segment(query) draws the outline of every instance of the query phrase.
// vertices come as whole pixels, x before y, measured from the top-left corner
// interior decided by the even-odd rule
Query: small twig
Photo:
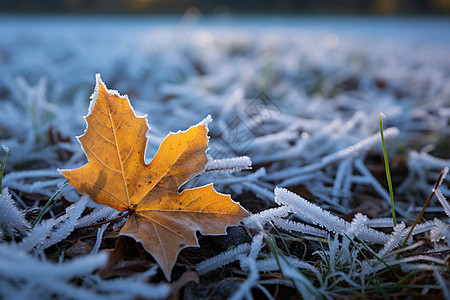
[[[75,227],[75,229],[83,229],[96,227],[112,222],[123,218],[131,214],[132,211],[127,211],[126,213],[122,215],[112,219],[104,221],[94,224],[79,227]]]
[[[382,121],[383,114],[381,112],[380,115],[380,129],[382,144],[384,159],[386,176],[389,190],[391,205],[392,213],[394,228],[396,225],[396,220],[394,204],[393,192],[391,174],[390,176],[390,171],[388,159],[385,142],[383,130],[383,126]]]
[[[418,216],[415,221],[408,234],[405,240],[402,245],[402,248],[405,247],[408,240],[412,234],[412,233],[414,229],[417,225],[419,221],[422,217],[425,211],[425,210],[429,204],[435,193],[437,188],[438,188],[441,183],[445,173],[446,173],[446,169],[442,170],[430,195],[427,200]]]
[[[9,149],[5,146],[3,144],[3,148],[5,152],[5,153],[1,167],[0,176],[0,194],[2,194],[2,180],[4,171],[5,163],[6,165],[7,156],[9,151],[8,151]]]
[[[59,194],[65,186],[67,186],[69,182],[67,180],[56,192],[48,201],[36,219],[33,223],[31,229],[33,229],[34,228],[36,224],[38,224],[47,209],[53,201]]]

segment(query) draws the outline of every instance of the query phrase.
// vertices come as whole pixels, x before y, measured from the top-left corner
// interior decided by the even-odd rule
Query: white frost
[[[16,206],[15,202],[12,198],[10,193],[8,192],[8,188],[4,188],[2,191],[2,194],[0,194],[0,236],[5,235],[10,237],[14,237],[14,232],[18,231],[17,232],[23,235],[26,233],[26,229],[30,226],[25,219],[23,213]]]

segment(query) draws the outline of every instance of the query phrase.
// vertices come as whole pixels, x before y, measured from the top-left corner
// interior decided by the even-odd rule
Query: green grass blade
[[[57,197],[64,187],[68,185],[68,181],[66,181],[55,193],[48,201],[32,225],[32,229],[39,223],[42,217],[46,211],[47,209],[56,197]]]
[[[355,237],[363,246],[366,250],[374,256],[379,262],[383,263],[386,268],[391,271],[394,276],[398,278],[400,278],[398,275],[391,266],[388,265],[386,261],[379,257],[366,243],[358,237]]]
[[[291,255],[291,254],[287,245],[282,235],[281,234],[271,221],[269,222],[270,224],[274,229],[277,233],[281,240],[283,244],[287,254],[290,255]]]
[[[389,164],[388,159],[385,142],[383,131],[383,127],[382,120],[383,115],[384,114],[380,113],[380,130],[382,143],[383,151],[385,166],[386,175],[389,191],[391,204],[393,221],[394,226],[396,226],[396,218],[395,214],[394,201],[392,184],[392,180],[391,178]]]

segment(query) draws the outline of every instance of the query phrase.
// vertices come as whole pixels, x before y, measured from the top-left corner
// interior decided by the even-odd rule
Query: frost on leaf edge
[[[91,114],[93,110],[99,94],[99,87],[100,83],[104,87],[108,94],[114,96],[118,96],[119,98],[126,99],[135,117],[140,118],[145,118],[146,124],[148,126],[148,130],[152,129],[151,128],[148,122],[147,114],[145,114],[141,115],[136,112],[127,94],[121,95],[117,90],[109,89],[108,89],[106,85],[101,78],[101,77],[100,73],[96,73],[95,78],[96,76],[96,84],[94,90],[94,91],[89,98],[90,99],[91,99],[88,110],[88,114],[83,118],[85,118]],[[77,140],[79,137],[81,136],[77,136]],[[85,132],[87,130],[87,126],[86,128]]]
[[[87,132],[89,125],[86,119],[92,112],[99,95],[99,86],[101,83],[109,95],[114,95],[120,97],[118,98],[126,99],[128,104],[134,115],[138,118],[144,118],[146,124],[148,129],[145,135],[147,138],[147,132],[151,130],[151,127],[148,122],[147,114],[142,115],[138,115],[134,109],[129,99],[127,94],[122,95],[116,90],[108,89],[105,83],[102,81],[100,73],[96,73],[95,78],[96,76],[96,84],[94,90],[89,99],[91,99],[88,110],[88,112],[83,118],[85,119],[86,127],[81,135],[75,137],[80,144],[81,147],[87,158],[86,152],[81,143],[79,139],[81,137]],[[57,169],[57,172],[60,173],[67,171],[71,171],[75,169]],[[146,153],[147,149],[147,143],[145,146],[144,153]],[[89,164],[89,159],[88,162]]]

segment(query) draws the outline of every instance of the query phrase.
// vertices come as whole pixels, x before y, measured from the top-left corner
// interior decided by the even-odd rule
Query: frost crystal
[[[436,189],[436,191],[435,192],[438,199],[444,209],[445,213],[450,217],[450,205],[443,194],[440,189]]]
[[[436,218],[434,220],[435,225],[430,231],[430,238],[432,242],[437,242],[440,240],[445,240],[446,244],[450,244],[450,226]]]
[[[236,247],[225,252],[223,252],[216,256],[202,262],[198,264],[197,269],[200,275],[221,267],[226,265],[237,260],[238,260],[239,256],[249,251],[251,247],[249,243],[245,243],[239,245]]]
[[[18,231],[20,234],[24,235],[26,232],[26,230],[29,226],[28,222],[26,221],[22,212],[17,208],[15,203],[13,199],[12,200],[11,195],[8,191],[8,188],[4,188],[0,197],[0,237],[2,232],[5,236],[13,237],[14,231]]]
[[[6,145],[2,145],[3,150],[7,153],[9,152],[9,149]]]
[[[313,224],[322,226],[326,228],[331,231],[338,232],[346,232],[347,228],[349,227],[349,223],[335,216],[328,212],[323,210],[318,206],[313,204],[299,196],[285,189],[281,188],[275,188],[275,200],[277,203],[289,206],[296,212],[301,214],[310,219]]]
[[[0,298],[7,299],[50,299],[56,296],[59,299],[109,299],[129,299],[137,297],[155,299],[168,297],[169,287],[166,283],[158,286],[146,284],[138,275],[130,278],[110,280],[103,280],[91,273],[106,264],[108,258],[105,253],[80,257],[67,262],[56,264],[34,257],[19,249],[5,245],[0,245],[0,280],[2,288],[0,290]],[[81,278],[77,285],[73,284],[73,278]]]
[[[87,203],[91,199],[85,195],[78,201],[67,208],[65,214],[56,219],[49,219],[44,221],[33,229],[27,237],[22,240],[21,247],[24,249],[30,250],[36,247],[36,251],[39,252],[62,240],[68,236],[74,229],[82,212],[83,212]]]
[[[218,159],[210,161],[209,161],[205,168],[207,169],[205,170],[226,169],[247,169],[251,168],[252,164],[252,163],[249,157],[245,156],[241,156],[241,157],[222,159]]]

